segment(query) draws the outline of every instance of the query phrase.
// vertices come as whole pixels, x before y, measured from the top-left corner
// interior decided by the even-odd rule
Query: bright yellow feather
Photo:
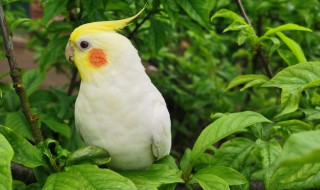
[[[131,21],[137,17],[142,13],[145,8],[145,7],[135,15],[129,18],[119,20],[109,21],[103,21],[95,22],[84,24],[78,27],[74,30],[70,36],[70,40],[73,41],[79,37],[85,34],[95,33],[98,31],[115,31],[123,28]]]

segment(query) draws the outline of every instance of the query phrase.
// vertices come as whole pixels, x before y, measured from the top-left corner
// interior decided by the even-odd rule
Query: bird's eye
[[[87,49],[89,46],[89,42],[85,41],[81,41],[80,43],[80,47],[83,49]]]

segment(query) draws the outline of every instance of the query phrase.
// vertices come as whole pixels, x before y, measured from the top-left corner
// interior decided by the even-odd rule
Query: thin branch
[[[266,71],[268,76],[270,77],[268,78],[272,78],[274,76],[272,71],[269,65],[269,62],[264,55],[264,54],[261,49],[261,47],[258,47],[258,49],[256,51],[265,68],[265,72]]]
[[[256,49],[256,51],[258,55],[258,56],[262,62],[266,72],[269,77],[272,78],[273,76],[272,70],[271,69],[269,65],[269,62],[265,57],[262,51],[261,46],[258,46]],[[252,26],[250,21],[243,6],[241,2],[241,0],[235,0],[236,3],[240,11],[242,16],[249,25]]]
[[[242,16],[249,25],[251,25],[251,23],[242,5],[241,0],[235,0],[238,7]]]
[[[72,95],[77,83],[78,73],[77,67],[76,69],[75,66],[72,70],[72,75],[69,86],[67,93],[70,97]]]
[[[40,130],[38,125],[38,121],[39,117],[36,115],[32,114],[29,102],[24,86],[22,82],[22,78],[20,73],[20,69],[18,68],[14,52],[12,40],[12,35],[8,28],[4,13],[3,6],[2,8],[2,4],[0,1],[0,22],[6,53],[6,55],[10,69],[10,73],[13,83],[13,87],[15,88],[16,92],[19,97],[21,103],[21,107],[24,114],[31,128],[32,132],[34,138],[36,143],[38,143],[43,140],[43,136]]]
[[[142,25],[143,23],[149,19],[152,15],[153,13],[154,15],[155,11],[150,11],[146,17],[139,23],[137,23],[137,24],[133,31],[129,33],[131,34],[128,35],[128,39],[131,39],[133,36]]]

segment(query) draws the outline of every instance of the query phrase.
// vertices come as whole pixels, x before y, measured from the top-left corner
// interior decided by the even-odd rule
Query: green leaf
[[[293,134],[288,138],[283,147],[283,150],[278,160],[278,162],[277,166],[290,166],[299,164],[314,163],[319,162],[320,150],[320,131],[305,131],[307,132],[302,132]]]
[[[244,75],[238,76],[232,80],[229,84],[227,88],[227,90],[231,90],[230,89],[240,85],[245,84],[245,86],[239,90],[242,91],[248,88],[258,85],[258,86],[263,84],[270,79],[267,76],[263,75],[256,75],[250,74],[248,75]]]
[[[148,170],[134,171],[123,171],[119,173],[133,181],[139,190],[141,190],[158,189],[161,185],[165,184],[180,183],[184,181],[180,178],[181,174],[181,171],[177,168],[167,164],[156,163],[152,165],[151,165],[149,169]]]
[[[14,30],[18,27],[16,26],[18,26],[24,23],[27,23],[31,21],[31,19],[27,18],[21,18],[16,20],[11,24],[10,28],[12,32]]]
[[[320,110],[316,109],[299,109],[304,112],[306,116],[305,120],[307,121],[318,120],[320,119]]]
[[[243,25],[248,25],[242,16],[241,16],[237,14],[232,11],[226,9],[222,9],[218,11],[211,17],[211,21],[212,20],[219,17],[230,19],[230,20],[235,21],[240,24]]]
[[[319,180],[320,168],[320,164],[318,163],[316,164],[309,164],[299,165],[287,167],[281,167],[277,169],[270,179],[266,185],[266,189],[270,190],[277,189],[300,189],[319,188],[320,186]],[[299,186],[294,186],[294,185],[298,185]]]
[[[92,146],[88,146],[81,148],[71,153],[68,157],[66,161],[66,165],[68,166],[78,164],[82,164],[87,163],[99,165],[105,164],[110,162],[111,158],[108,152],[104,149],[100,147]]]
[[[8,112],[6,116],[5,125],[6,126],[11,129],[17,134],[28,139],[33,141],[34,139],[29,125],[25,117],[21,111],[16,111],[18,112]]]
[[[149,45],[151,49],[154,54],[157,54],[162,47],[163,47],[165,43],[167,38],[167,34],[165,28],[168,28],[166,23],[162,22],[159,20],[155,19],[151,19],[150,21],[151,23],[149,31]]]
[[[185,151],[185,152],[182,157],[180,163],[180,167],[182,171],[183,179],[185,179],[189,178],[189,176],[193,168],[191,162],[190,163],[191,155],[191,151],[188,147]]]
[[[282,110],[279,116],[288,113],[295,111],[298,107],[300,97],[301,93],[304,89],[314,85],[314,81],[320,80],[320,62],[308,62],[306,63],[301,63],[287,68],[281,71],[269,81],[262,85],[264,87],[276,87],[282,89],[281,98],[281,104]]]
[[[284,49],[279,48],[278,50],[277,48],[277,52],[282,59],[286,62],[288,66],[290,66],[294,65],[298,63],[298,61],[294,55],[290,50]]]
[[[0,134],[0,176],[0,189],[4,189],[2,190],[8,189],[8,190],[12,189],[12,185],[11,166],[11,162],[14,153],[12,148],[9,143],[4,136]]]
[[[286,44],[286,46],[290,49],[297,59],[299,63],[303,63],[307,62],[307,61],[301,48],[299,44],[298,44],[293,40],[288,37],[282,33],[280,32],[278,32],[276,33],[281,40]]]
[[[259,138],[256,142],[256,144],[258,148],[260,153],[260,157],[262,161],[262,167],[265,171],[264,175],[264,179],[265,183],[269,183],[270,178],[271,174],[268,169],[269,169],[272,163],[275,162],[282,150],[281,146],[278,141],[274,140],[268,141],[264,141],[260,139]]]
[[[278,141],[274,140],[268,141],[264,141],[260,139],[259,138],[256,142],[256,144],[260,152],[261,160],[262,158],[262,165],[263,169],[268,169],[270,166],[277,158],[282,151],[282,150],[281,146]]]
[[[169,17],[170,21],[170,22],[173,26],[176,22],[178,17],[178,10],[179,12],[177,5],[176,6],[175,1],[168,2],[167,0],[160,0],[162,5],[164,9],[167,13]]]
[[[19,98],[14,89],[9,89],[11,90],[7,91],[3,97],[4,101],[3,105],[6,110],[12,112],[17,111],[20,107],[20,102]]]
[[[13,190],[26,190],[26,184],[24,182],[16,180],[13,180],[12,187]]]
[[[64,11],[66,10],[66,6],[68,2],[69,1],[61,0],[48,0],[44,1],[44,9],[43,13],[42,22],[44,25],[48,25],[46,24],[55,17],[59,15]]]
[[[70,153],[65,149],[60,146],[58,141],[48,138],[43,141],[42,141],[37,145],[41,151],[43,155],[43,158],[50,163],[51,168],[50,169],[54,171],[55,170],[57,170],[58,165],[62,167],[66,165],[66,163],[65,163],[67,158]]]
[[[215,175],[209,174],[195,174],[193,177],[193,181],[194,181],[198,182],[201,187],[205,190],[230,190],[228,183],[219,177]]]
[[[70,137],[71,133],[70,127],[67,124],[63,123],[62,123],[52,117],[45,115],[41,115],[40,117],[40,121],[44,123],[52,130],[58,133],[59,133],[65,137],[68,138]]]
[[[228,185],[240,185],[248,183],[247,179],[240,173],[237,171],[229,167],[221,166],[210,166],[205,168],[204,168],[196,172],[195,175],[203,174],[207,174],[214,175],[222,179],[228,183]]]
[[[278,50],[281,45],[281,43],[279,39],[275,37],[270,37],[267,39],[270,39],[273,43],[272,48],[271,46],[268,56],[270,60],[272,55],[276,50]]]
[[[111,170],[107,169],[101,169],[94,165],[77,165],[69,167],[66,167],[66,172],[62,172],[53,174],[48,178],[42,190],[59,190],[63,189],[74,190],[84,189],[89,190],[114,189],[129,190],[133,190],[137,189],[133,183],[133,182],[117,173]]]
[[[63,52],[65,48],[65,44],[66,44],[69,38],[69,35],[65,35],[61,36],[60,33],[55,33],[55,35],[51,38],[55,40],[52,40],[48,43],[46,48],[43,51],[39,60],[39,65],[40,69],[42,72],[49,66],[57,62],[59,59],[60,58],[64,57],[64,55],[60,52]],[[68,2],[66,1],[62,0],[65,2]]]
[[[270,121],[258,113],[249,111],[244,112],[234,113],[229,115],[221,117],[208,126],[203,130],[193,146],[191,158],[191,162],[195,161],[199,157],[201,156],[206,149],[210,146],[223,138],[228,136],[240,130],[257,123],[266,122],[270,122]]]
[[[305,31],[312,32],[312,30],[308,28],[294,24],[290,23],[286,24],[279,26],[275,28],[269,28],[268,31],[259,39],[262,39],[266,37],[277,33],[278,32],[280,32],[288,30],[292,30]]]
[[[246,40],[249,40],[251,44],[252,45],[256,45],[257,41],[258,43],[258,38],[254,30],[251,26],[247,24],[243,17],[229,10],[223,9],[222,9],[218,11],[211,17],[211,21],[212,20],[219,17],[228,18],[226,19],[232,20],[232,22],[223,32],[229,31],[232,30],[239,30],[239,32],[236,38],[236,40],[239,46],[243,44]]]
[[[225,166],[229,166],[236,169],[240,169],[245,161],[247,159],[255,145],[254,141],[250,139],[242,137],[238,137],[230,140],[222,144],[222,146],[215,152],[213,156],[210,164],[213,165]]]
[[[45,79],[45,77],[44,73],[40,72],[40,70],[36,69],[32,70],[30,70],[25,73],[24,74],[22,77],[23,83],[24,85],[28,96],[37,90],[38,87],[42,84]]]
[[[281,116],[286,114],[289,113],[296,111],[298,108],[299,107],[300,95],[298,90],[294,91],[290,91],[284,90],[281,93],[281,112],[276,116]]]
[[[224,33],[228,31],[234,31],[241,30],[245,28],[250,27],[248,24],[244,24],[238,21],[234,21],[233,23],[228,26],[228,27],[223,30],[223,34]]]
[[[201,1],[201,3],[197,0],[176,0],[177,4],[184,9],[184,10],[190,17],[196,21],[201,25],[205,27],[208,27],[209,21],[209,13],[208,6],[209,2],[210,1],[206,0]]]
[[[291,168],[287,169],[288,173],[291,173],[291,175],[286,176],[287,178],[286,180],[285,178],[281,184],[279,184],[279,189],[315,189],[320,187],[320,171],[319,173],[320,168],[320,164],[314,164],[312,165],[304,165],[300,170],[296,170],[296,171]]]
[[[309,124],[304,122],[300,120],[295,120],[295,119],[293,120],[283,121],[279,122],[276,124],[275,125],[275,126],[279,126],[287,129],[292,133],[297,133],[305,131],[311,130],[312,128]]]
[[[19,0],[1,0],[1,4],[4,5],[8,5],[6,4],[12,3],[17,1],[21,1]]]
[[[31,144],[25,139],[21,137],[16,134],[10,129],[6,127],[2,126],[0,126],[0,133],[5,136],[11,145],[14,151],[14,155],[13,160],[15,162],[23,165],[30,168],[36,168],[34,167],[45,165],[44,161],[43,161],[41,152]]]

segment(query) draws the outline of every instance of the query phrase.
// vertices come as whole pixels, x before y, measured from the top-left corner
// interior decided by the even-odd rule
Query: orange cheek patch
[[[100,49],[93,49],[89,51],[89,56],[88,54],[90,64],[95,67],[100,67],[107,63],[107,60],[106,55],[104,51]]]

